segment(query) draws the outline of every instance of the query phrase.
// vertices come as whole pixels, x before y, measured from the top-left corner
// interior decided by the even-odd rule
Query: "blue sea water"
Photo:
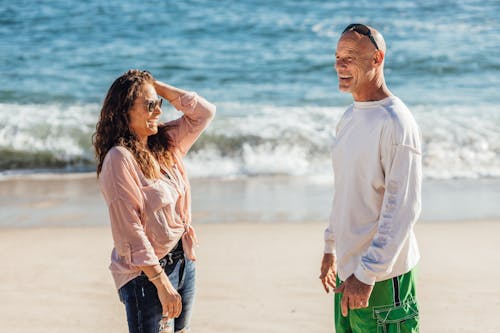
[[[180,87],[196,91],[218,106],[218,117],[187,158],[187,165],[193,177],[242,177],[258,175],[331,176],[330,145],[334,137],[334,128],[343,111],[352,102],[351,95],[338,92],[333,63],[336,42],[347,23],[358,22],[372,25],[383,34],[387,42],[386,77],[390,89],[410,107],[420,125],[424,141],[424,176],[435,179],[464,178],[500,178],[500,109],[496,98],[500,82],[500,2],[496,0],[430,1],[321,1],[317,0],[177,1],[127,1],[0,0],[0,176],[24,171],[57,170],[68,172],[95,170],[91,140],[103,98],[112,81],[129,68],[148,69],[159,79]],[[164,121],[180,115],[171,108],[164,108]]]

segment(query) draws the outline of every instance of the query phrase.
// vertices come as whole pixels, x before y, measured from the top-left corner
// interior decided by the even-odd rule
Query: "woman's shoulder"
[[[116,164],[134,166],[134,162],[135,160],[133,154],[126,147],[120,146],[113,146],[107,153],[104,160],[103,166],[108,165],[118,165]]]
[[[131,152],[125,147],[121,146],[113,146],[107,153],[105,158],[118,159],[129,159],[133,158],[133,156]]]

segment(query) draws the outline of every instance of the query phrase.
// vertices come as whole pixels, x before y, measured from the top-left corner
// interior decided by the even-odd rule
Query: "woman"
[[[110,268],[121,300],[125,305],[130,332],[156,333],[165,331],[188,332],[195,287],[195,252],[196,236],[191,225],[190,202],[190,187],[182,159],[215,115],[215,106],[194,93],[185,91],[155,80],[148,71],[130,70],[114,81],[104,101],[93,139],[98,164],[97,173],[102,193],[108,206],[114,243]],[[157,95],[166,99],[184,115],[178,119],[164,124],[159,123],[162,101]]]

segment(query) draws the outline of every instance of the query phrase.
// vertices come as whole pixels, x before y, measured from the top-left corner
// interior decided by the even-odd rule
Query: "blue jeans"
[[[130,281],[119,290],[120,300],[125,304],[129,329],[129,333],[158,333],[160,322],[162,315],[162,307],[158,297],[157,290],[153,283],[152,284],[144,274]],[[184,256],[170,265],[168,263],[164,268],[174,288],[176,288],[182,299],[182,311],[179,317],[174,319],[174,331],[188,330],[194,302],[195,290],[195,263]]]

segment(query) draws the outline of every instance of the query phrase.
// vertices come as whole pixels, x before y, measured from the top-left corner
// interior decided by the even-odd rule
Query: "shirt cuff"
[[[149,249],[143,248],[145,249],[140,249],[132,252],[131,255],[131,265],[134,266],[150,266],[157,265],[159,261],[158,257],[157,257],[152,249],[153,248]]]
[[[333,254],[335,253],[335,249],[334,242],[333,240],[325,240],[324,251],[324,253],[329,253]]]
[[[376,277],[370,272],[366,270],[361,266],[358,266],[358,267],[354,273],[354,274],[357,279],[365,284],[370,285],[374,285],[376,280]]]

